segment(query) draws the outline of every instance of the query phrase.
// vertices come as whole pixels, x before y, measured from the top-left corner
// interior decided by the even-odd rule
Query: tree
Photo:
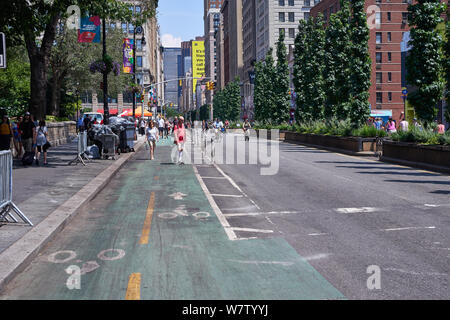
[[[306,120],[308,116],[304,111],[306,91],[305,83],[306,83],[305,75],[306,63],[307,59],[306,54],[306,44],[307,24],[305,20],[299,20],[298,32],[295,39],[294,46],[294,69],[293,71],[294,75],[293,80],[294,84],[294,88],[296,95],[296,103],[297,107],[295,113],[295,117],[298,122],[302,122]]]
[[[77,5],[82,13],[88,12],[92,15],[98,15],[103,19],[109,18],[121,21],[131,20],[131,13],[126,3],[118,0],[98,0],[94,1],[86,0],[36,0],[32,1],[14,0],[0,1],[0,25],[6,26],[5,31],[10,43],[24,43],[29,57],[31,70],[30,77],[31,93],[29,111],[38,118],[43,118],[46,112],[47,75],[49,64],[49,59],[55,39],[59,22],[68,16],[67,11],[70,6]],[[142,5],[143,10],[140,19],[154,15],[158,0],[143,0]]]
[[[0,69],[0,107],[5,108],[9,116],[16,116],[23,115],[29,104],[30,88],[30,83],[29,79],[30,75],[30,66],[29,61],[23,46],[17,46],[7,48],[8,65],[6,69]]]
[[[426,124],[432,123],[437,113],[436,105],[442,97],[444,86],[443,72],[442,49],[443,40],[436,26],[442,21],[440,16],[445,7],[439,0],[418,0],[416,4],[408,6],[409,17],[411,26],[410,35],[411,39],[409,43],[412,47],[406,60],[407,72],[407,83],[415,87],[415,90],[408,95],[408,101],[414,107],[417,117]]]
[[[318,18],[308,20],[308,32],[306,36],[306,50],[307,50],[305,58],[307,59],[305,71],[305,84],[307,89],[305,92],[305,106],[309,112],[312,120],[321,120],[324,116],[324,81],[323,77],[325,34],[323,17],[321,13],[316,17]]]
[[[350,65],[350,51],[351,45],[349,31],[350,27],[349,22],[350,12],[348,0],[341,0],[341,10],[330,16],[329,24],[326,30],[325,39],[324,68],[323,73],[324,85],[325,103],[324,114],[326,119],[336,118],[340,120],[346,120],[349,115],[349,104],[350,76],[351,72]]]
[[[241,103],[240,82],[240,78],[236,77],[234,81],[230,82],[227,86],[226,92],[227,94],[227,107],[225,116],[224,120],[235,121],[239,119],[241,111]]]
[[[364,8],[365,0],[352,0],[352,13],[350,23],[351,51],[351,58],[350,62],[351,68],[350,84],[351,82],[350,93],[350,112],[349,116],[353,126],[358,127],[365,123],[370,114],[369,97],[369,89],[371,85],[371,62],[368,45],[369,37],[369,29],[367,25],[367,18]]]
[[[450,123],[450,23],[449,19],[450,13],[450,2],[448,2],[447,7],[447,11],[445,25],[446,35],[446,39],[444,48],[445,60],[445,68],[446,90],[446,101],[447,103],[445,117],[446,115],[446,121]]]
[[[299,27],[299,33],[296,38],[295,51],[296,58],[294,69],[294,77],[295,91],[297,95],[297,110],[296,119],[300,122],[323,119],[324,89],[323,79],[325,35],[323,18],[320,13],[316,19],[310,19],[306,22],[300,20]]]
[[[284,42],[285,36],[284,31],[279,33],[279,38],[277,44],[277,49],[276,80],[277,81],[273,82],[275,98],[275,109],[271,113],[273,117],[273,121],[278,124],[289,121],[290,111],[290,86],[289,69],[287,55],[287,50]]]
[[[255,91],[254,95],[255,117],[256,120],[264,123],[272,122],[273,118],[272,112],[276,107],[274,85],[276,78],[276,69],[274,64],[273,49],[269,48],[264,61],[257,62],[255,66]]]

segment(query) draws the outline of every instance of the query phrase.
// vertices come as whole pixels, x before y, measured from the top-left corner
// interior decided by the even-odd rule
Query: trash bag
[[[98,159],[100,158],[100,154],[99,149],[97,145],[94,145],[87,147],[87,153],[89,158],[92,159]]]

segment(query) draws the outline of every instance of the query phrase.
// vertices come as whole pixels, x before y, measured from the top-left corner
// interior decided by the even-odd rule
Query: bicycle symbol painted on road
[[[170,220],[174,219],[180,216],[185,217],[189,216],[188,212],[185,205],[179,205],[174,211],[170,212],[165,212],[158,214],[158,217],[163,219]],[[210,217],[210,213],[206,212],[200,212],[202,211],[192,214],[193,218],[200,219],[204,219]]]

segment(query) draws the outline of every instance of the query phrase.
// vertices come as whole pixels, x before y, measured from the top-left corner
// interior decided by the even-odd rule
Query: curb
[[[111,180],[114,176],[135,153],[128,153],[123,155],[111,165],[105,169],[79,191],[51,213],[42,221],[28,232],[20,239],[5,250],[0,255],[0,293],[4,288],[18,273],[22,272],[44,247],[49,242],[79,213],[80,209],[96,196]],[[144,144],[144,139],[138,140],[135,146],[136,153]]]
[[[392,163],[411,167],[432,171],[437,173],[450,174],[450,167],[438,166],[420,162],[414,162],[400,159],[382,156],[380,160],[384,162]]]
[[[375,157],[375,152],[371,151],[366,151],[356,152],[348,150],[331,147],[326,147],[324,146],[305,143],[292,140],[283,140],[283,142],[292,144],[308,146],[308,147],[312,147],[316,149],[333,152],[334,153],[340,153],[354,156],[363,157]]]

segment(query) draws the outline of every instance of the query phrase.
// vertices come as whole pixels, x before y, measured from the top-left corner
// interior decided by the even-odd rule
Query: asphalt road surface
[[[449,299],[450,219],[450,176],[379,162],[374,159],[348,156],[294,144],[260,141],[260,147],[271,150],[272,169],[267,172],[268,162],[248,165],[257,141],[253,136],[248,144],[243,142],[243,135],[229,135],[239,146],[227,144],[225,155],[235,151],[228,164],[210,163],[211,157],[219,163],[220,149],[217,145],[214,154],[198,144],[190,150],[202,159],[195,165],[176,166],[171,159],[173,143],[167,140],[158,146],[155,161],[148,160],[148,150],[139,151],[123,168],[112,182],[50,243],[24,272],[17,276],[0,295],[2,299],[291,299]],[[71,282],[70,267],[81,268],[80,288]]]

